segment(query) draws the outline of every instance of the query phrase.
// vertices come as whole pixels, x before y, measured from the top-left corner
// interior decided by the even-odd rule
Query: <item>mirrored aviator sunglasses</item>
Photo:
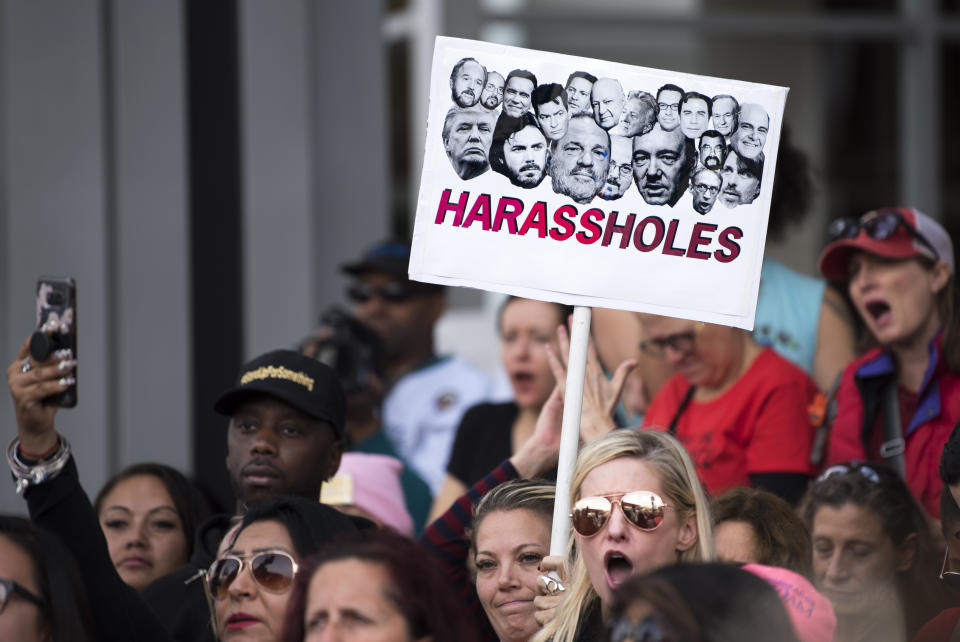
[[[299,566],[290,555],[283,551],[264,551],[249,557],[245,557],[227,555],[215,560],[207,572],[207,581],[211,595],[218,600],[227,598],[229,586],[241,573],[244,565],[248,564],[253,578],[260,587],[271,593],[282,593],[291,586]]]
[[[582,498],[575,503],[570,516],[574,530],[582,536],[587,537],[597,534],[609,520],[614,504],[619,504],[624,515],[631,524],[643,531],[652,531],[660,526],[664,518],[666,506],[660,496],[650,491],[632,491],[612,500],[619,496],[595,496]]]

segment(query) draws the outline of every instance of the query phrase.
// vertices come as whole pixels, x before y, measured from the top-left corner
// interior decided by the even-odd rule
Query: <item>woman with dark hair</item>
[[[192,553],[195,529],[207,514],[205,503],[199,493],[182,473],[166,465],[154,463],[142,463],[130,466],[108,480],[95,499],[94,508],[99,518],[113,562],[124,581],[138,590],[145,588],[150,582],[186,564]]]
[[[792,506],[778,496],[764,490],[740,487],[728,491],[712,502],[711,513],[714,520],[713,533],[718,560],[742,564],[755,563],[788,569],[809,578],[811,574],[811,543],[809,531]]]
[[[608,621],[611,642],[638,642],[680,640],[687,642],[739,642],[743,640],[790,642],[797,639],[790,619],[777,593],[767,582],[746,570],[719,563],[678,564],[665,567],[645,575],[632,578],[617,589],[610,610]]]
[[[281,639],[286,608],[300,563],[316,551],[319,545],[334,536],[349,533],[353,536],[357,529],[354,521],[331,507],[299,497],[280,497],[250,508],[238,525],[224,538],[217,558],[207,571],[207,583],[214,606],[217,639],[225,642],[236,639],[276,642]]]
[[[12,516],[0,516],[0,639],[21,642],[85,642],[94,640],[86,597],[75,562],[56,537],[37,527],[26,519]]]
[[[912,208],[887,208],[866,213],[858,219],[840,219],[831,224],[832,241],[818,259],[821,273],[829,279],[843,282],[855,308],[877,346],[845,368],[836,396],[836,413],[830,436],[827,464],[853,459],[888,462],[903,477],[915,497],[930,514],[938,517],[941,481],[937,473],[942,447],[960,416],[960,316],[955,312],[954,247],[944,227],[928,216]]]
[[[499,309],[497,328],[500,340],[501,361],[509,377],[514,399],[508,402],[479,404],[467,410],[458,428],[447,469],[447,475],[431,509],[430,521],[434,520],[473,485],[504,460],[510,457],[532,435],[540,411],[554,387],[555,379],[547,358],[546,345],[558,351],[557,327],[564,324],[572,310],[567,306],[509,296]]]
[[[464,607],[450,590],[439,567],[416,543],[398,534],[387,531],[365,531],[349,537],[341,537],[325,545],[298,576],[288,610],[284,640],[291,642],[356,639],[384,642],[446,641],[471,642],[478,639],[467,618]]]
[[[871,640],[907,640],[924,623],[948,604],[949,600],[935,577],[942,557],[934,549],[927,519],[897,474],[883,465],[846,463],[829,467],[809,489],[800,507],[801,513],[812,534],[814,584],[833,604],[837,617],[837,642],[855,642]]]

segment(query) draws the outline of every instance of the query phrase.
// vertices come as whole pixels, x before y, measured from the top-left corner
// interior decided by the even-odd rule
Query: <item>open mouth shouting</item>
[[[633,575],[633,565],[629,559],[622,553],[618,551],[608,551],[604,557],[604,576],[609,588],[613,590],[628,579]]]

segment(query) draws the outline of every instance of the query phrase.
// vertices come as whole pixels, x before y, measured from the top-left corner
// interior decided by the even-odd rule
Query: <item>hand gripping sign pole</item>
[[[575,306],[573,315],[565,390],[555,499],[550,548],[550,554],[556,556],[565,556],[569,534],[570,524],[569,515],[570,511],[569,490],[578,447],[582,402],[591,318],[591,307]]]

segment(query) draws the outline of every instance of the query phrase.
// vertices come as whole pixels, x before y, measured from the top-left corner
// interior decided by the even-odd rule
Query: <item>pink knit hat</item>
[[[336,475],[328,482],[324,483],[321,495],[321,502],[332,505],[352,505],[361,509],[383,524],[389,526],[402,534],[412,537],[414,532],[412,519],[407,508],[400,480],[404,465],[399,459],[385,455],[350,452],[343,455]]]
[[[748,564],[741,567],[765,580],[775,588],[790,617],[800,642],[833,642],[837,621],[832,605],[828,599],[816,590],[806,578],[787,569],[756,564]]]

